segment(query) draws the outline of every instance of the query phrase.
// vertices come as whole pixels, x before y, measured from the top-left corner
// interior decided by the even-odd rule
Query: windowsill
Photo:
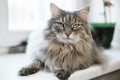
[[[17,72],[23,65],[28,64],[28,60],[26,59],[25,54],[17,54],[13,55],[5,55],[0,56],[0,66],[1,64],[0,68],[1,66],[0,71],[0,76],[1,80],[48,80],[49,77],[49,80],[58,80],[53,74],[42,71],[40,71],[37,73],[30,76],[22,77],[17,76]],[[105,54],[108,58],[108,64],[106,68],[102,68],[99,66],[93,66],[87,69],[83,70],[76,71],[76,72],[72,74],[69,80],[79,80],[79,79],[83,80],[87,80],[103,75],[114,71],[120,69],[120,50],[116,51],[118,50],[105,50],[104,52]]]

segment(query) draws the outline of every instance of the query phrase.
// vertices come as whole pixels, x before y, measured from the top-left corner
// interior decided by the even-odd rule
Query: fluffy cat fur
[[[35,73],[41,69],[43,68],[46,69],[50,69],[48,70],[52,72],[61,80],[66,80],[74,71],[88,68],[89,67],[96,64],[101,64],[105,61],[103,61],[103,57],[101,49],[96,45],[92,37],[91,32],[88,26],[87,19],[87,18],[89,11],[89,7],[84,8],[79,11],[72,12],[68,12],[61,9],[56,6],[55,4],[51,3],[50,6],[51,15],[52,15],[51,19],[49,20],[47,28],[44,30],[43,37],[37,44],[37,41],[36,43],[36,47],[33,47],[31,51],[29,48],[31,46],[29,42],[28,41],[28,46],[27,53],[31,54],[32,56],[32,63],[26,67],[22,68],[19,72],[19,75],[24,76],[29,75]],[[36,39],[40,37],[41,37],[43,36],[39,36],[39,37],[36,37]]]

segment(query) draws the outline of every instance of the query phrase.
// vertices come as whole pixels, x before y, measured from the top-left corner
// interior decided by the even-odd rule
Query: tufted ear
[[[88,7],[86,7],[84,8],[79,11],[77,11],[77,15],[81,17],[84,21],[87,21],[88,15],[90,8]]]
[[[56,4],[51,3],[50,6],[51,16],[54,18],[58,16],[62,13],[62,10],[55,5]]]

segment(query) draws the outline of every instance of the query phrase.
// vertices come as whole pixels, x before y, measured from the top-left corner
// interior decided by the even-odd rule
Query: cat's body
[[[87,22],[87,17],[89,9],[90,8],[85,8],[79,11],[74,12],[72,13],[64,11],[60,9],[56,6],[53,4],[51,4],[50,9],[51,9],[52,17],[49,21],[48,23],[48,27],[45,29],[43,38],[40,43],[40,45],[39,43],[36,49],[28,53],[32,53],[33,57],[33,63],[32,63],[27,67],[24,68],[20,70],[19,74],[24,76],[25,75],[33,74],[34,73],[41,69],[43,67],[47,68],[48,69],[56,75],[59,79],[64,80],[68,78],[74,71],[83,69],[87,68],[92,65],[97,64],[102,64],[103,60],[103,56],[101,55],[101,51],[100,49],[95,43],[93,39],[89,28]]]

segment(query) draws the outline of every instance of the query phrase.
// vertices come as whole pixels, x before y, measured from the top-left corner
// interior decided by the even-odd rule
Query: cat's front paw
[[[30,67],[26,68],[22,68],[18,73],[19,76],[25,76],[36,73],[36,72],[40,70],[38,69],[33,67]]]
[[[61,80],[67,80],[70,75],[70,74],[62,70],[57,71],[55,73],[56,77],[57,77]]]

